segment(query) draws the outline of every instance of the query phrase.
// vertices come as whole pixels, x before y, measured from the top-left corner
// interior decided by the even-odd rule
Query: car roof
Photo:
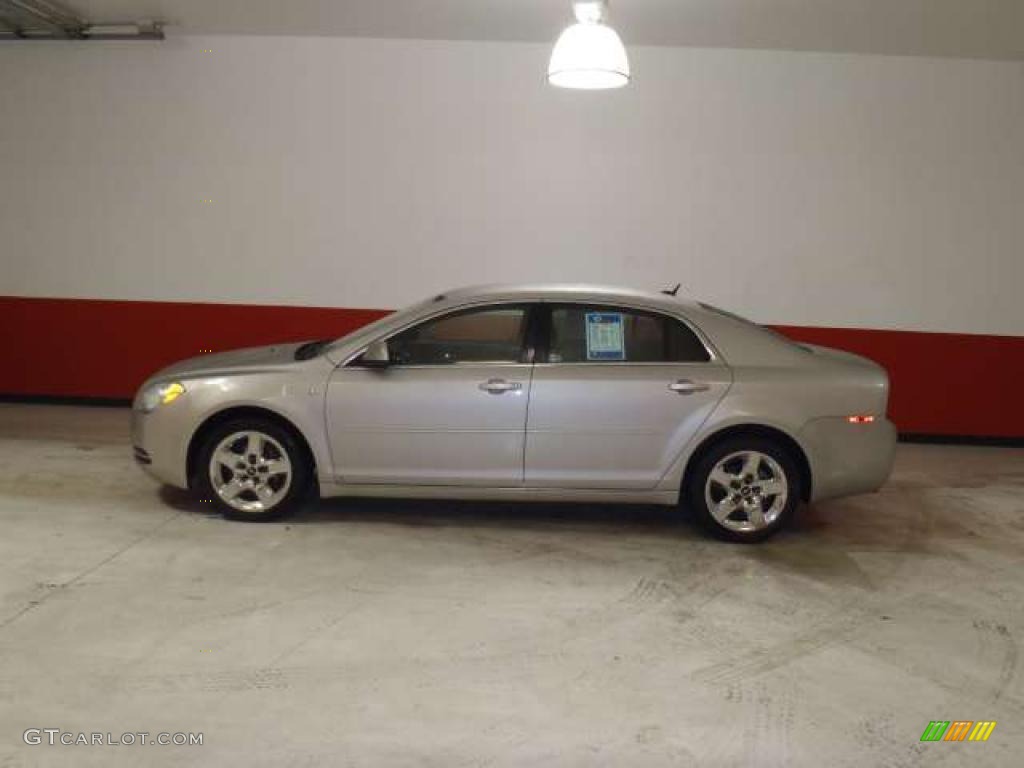
[[[672,311],[688,306],[696,306],[694,302],[682,297],[672,296],[656,291],[587,283],[539,283],[535,284],[492,284],[463,287],[443,292],[436,297],[436,301],[454,305],[476,301],[567,301],[606,302],[643,305]]]

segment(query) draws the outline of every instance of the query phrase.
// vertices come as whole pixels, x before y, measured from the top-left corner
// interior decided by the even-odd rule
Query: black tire
[[[192,487],[200,498],[211,503],[228,519],[252,522],[265,522],[279,519],[294,512],[307,495],[310,486],[312,468],[300,440],[292,431],[269,419],[254,417],[244,417],[219,424],[204,436],[198,455]],[[249,469],[234,471],[219,462],[216,471],[220,473],[220,482],[229,484],[234,477],[242,477],[243,482],[256,482],[274,493],[273,505],[267,505],[255,487],[247,488],[237,495],[240,503],[249,502],[249,509],[235,507],[214,487],[211,466],[214,453],[225,440],[240,433],[251,433],[271,439],[262,441],[263,451],[256,464],[270,464],[280,457],[276,454],[283,453],[290,467],[287,485],[281,476],[266,475],[262,473],[250,474]],[[252,454],[247,454],[238,453],[239,463],[249,464]],[[245,443],[236,440],[230,447],[232,454],[239,447],[245,447]],[[257,502],[265,505],[264,509],[255,508]],[[224,491],[229,495],[234,488]]]
[[[797,462],[785,448],[768,438],[757,436],[736,436],[714,444],[700,456],[689,475],[684,494],[685,502],[701,524],[717,536],[726,540],[747,543],[763,541],[785,527],[791,519],[802,495],[801,476]],[[709,487],[709,477],[721,461],[726,460],[727,475],[731,475],[736,468],[742,469],[743,453],[755,452],[769,458],[770,461],[759,460],[757,473],[752,482],[743,482],[752,475],[742,473],[737,477],[740,487],[730,484],[727,493],[722,493],[724,486],[716,481]],[[779,494],[758,496],[763,489],[778,487],[770,481],[778,470],[783,474],[786,486],[785,503],[779,498],[779,508],[769,523],[765,510],[772,510]],[[726,510],[732,505],[731,498],[740,500],[734,512],[721,521],[711,512],[706,496],[706,490],[713,501],[727,500]],[[744,525],[755,526],[755,519],[743,504],[750,495],[749,504],[760,504],[763,526],[745,530],[741,529]]]

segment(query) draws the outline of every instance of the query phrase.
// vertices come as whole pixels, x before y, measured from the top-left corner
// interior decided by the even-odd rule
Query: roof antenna
[[[674,297],[676,296],[681,286],[681,283],[677,283],[674,287],[670,289],[666,289],[661,291],[663,294]]]

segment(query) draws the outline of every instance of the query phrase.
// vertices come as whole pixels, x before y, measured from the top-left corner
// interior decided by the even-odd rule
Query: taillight
[[[872,415],[851,415],[847,417],[847,421],[852,424],[868,424],[874,422],[876,416]]]

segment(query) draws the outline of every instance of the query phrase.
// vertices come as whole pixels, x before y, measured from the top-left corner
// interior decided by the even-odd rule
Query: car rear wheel
[[[194,486],[202,498],[210,500],[228,518],[249,521],[267,521],[277,519],[293,511],[304,496],[309,484],[310,468],[298,440],[291,432],[270,420],[258,419],[240,419],[219,425],[206,435],[201,449]]]
[[[796,463],[787,451],[769,439],[751,436],[731,438],[713,446],[700,458],[690,476],[685,498],[700,521],[717,535],[728,540],[749,542],[763,540],[780,530],[791,518],[801,497],[800,476]]]

